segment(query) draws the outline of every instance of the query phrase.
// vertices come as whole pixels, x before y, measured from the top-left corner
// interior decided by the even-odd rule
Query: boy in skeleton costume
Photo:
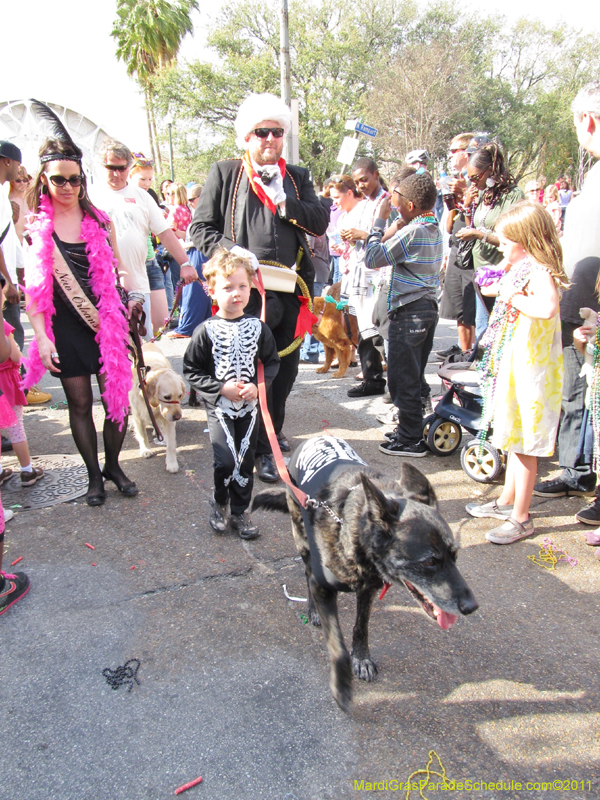
[[[204,266],[203,272],[208,284],[208,294],[218,302],[219,311],[195,330],[184,357],[183,372],[190,384],[203,399],[206,407],[209,432],[214,454],[214,494],[209,522],[212,528],[219,533],[225,532],[229,523],[245,540],[259,536],[257,527],[253,525],[248,510],[252,493],[254,461],[258,433],[257,416],[258,412],[257,363],[259,358],[264,366],[265,381],[267,388],[279,370],[279,358],[273,335],[267,326],[258,319],[244,315],[243,311],[249,300],[254,271],[249,259],[220,248]],[[231,517],[227,518],[228,501],[231,506]]]

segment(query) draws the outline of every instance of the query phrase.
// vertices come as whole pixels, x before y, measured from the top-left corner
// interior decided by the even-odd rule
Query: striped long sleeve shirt
[[[400,307],[425,297],[436,301],[439,276],[443,254],[443,237],[437,222],[411,222],[385,243],[381,243],[385,225],[384,220],[377,220],[367,239],[366,245],[365,264],[370,269],[392,268],[387,303],[388,313]]]

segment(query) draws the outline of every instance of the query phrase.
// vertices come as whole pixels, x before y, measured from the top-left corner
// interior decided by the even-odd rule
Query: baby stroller
[[[452,455],[461,446],[464,428],[473,438],[478,434],[482,409],[482,400],[479,385],[479,376],[472,361],[446,364],[439,369],[438,373],[446,390],[434,409],[434,413],[424,419],[423,438],[431,452],[442,457]],[[474,481],[485,483],[493,482],[501,473],[505,466],[505,455],[486,441],[480,455],[480,445],[476,439],[470,439],[461,450],[461,466],[465,473]]]

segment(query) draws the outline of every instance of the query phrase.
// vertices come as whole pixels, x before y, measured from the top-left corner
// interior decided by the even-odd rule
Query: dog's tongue
[[[440,627],[444,630],[450,629],[457,619],[457,615],[454,615],[446,612],[434,605],[436,616],[437,621]]]

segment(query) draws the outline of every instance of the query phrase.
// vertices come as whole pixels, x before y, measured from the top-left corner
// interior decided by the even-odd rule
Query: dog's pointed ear
[[[425,475],[412,464],[405,462],[402,466],[401,472],[400,485],[407,498],[432,506],[437,505],[437,499],[433,488]]]
[[[361,472],[360,475],[367,502],[369,514],[376,522],[389,524],[391,521],[397,520],[400,508],[397,501],[387,498],[383,492],[370,480],[368,476]]]

